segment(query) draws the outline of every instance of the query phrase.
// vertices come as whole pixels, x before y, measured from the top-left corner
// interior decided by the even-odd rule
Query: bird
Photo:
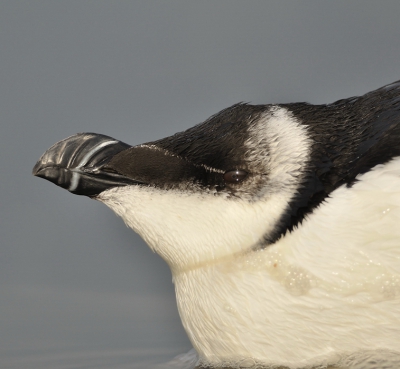
[[[44,153],[33,168],[33,173],[75,194],[87,196],[107,205],[157,253],[165,260],[171,269],[179,313],[185,330],[198,356],[198,368],[218,367],[353,368],[376,368],[393,363],[393,368],[400,367],[400,80],[363,95],[344,99],[328,104],[293,103],[256,105],[239,103],[223,110],[191,128],[162,139],[134,146],[101,134],[79,133],[56,143]]]

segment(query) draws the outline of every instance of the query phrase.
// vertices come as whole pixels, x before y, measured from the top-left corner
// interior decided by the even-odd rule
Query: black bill
[[[33,169],[33,175],[43,178],[75,194],[88,196],[92,197],[97,195],[103,191],[112,187],[130,185],[139,183],[116,172],[104,168],[105,164],[117,154],[131,147],[131,146],[107,136],[93,133],[79,133],[56,143],[44,153],[36,164]]]

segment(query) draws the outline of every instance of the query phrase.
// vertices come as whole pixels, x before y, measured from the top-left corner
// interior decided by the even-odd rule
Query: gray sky
[[[0,368],[121,368],[136,368],[144,357],[160,361],[191,349],[177,314],[171,275],[163,261],[156,255],[104,205],[72,194],[31,175],[32,167],[43,152],[57,141],[78,132],[98,132],[134,144],[155,140],[193,126],[222,109],[240,101],[263,103],[307,101],[313,103],[328,103],[338,99],[360,94],[400,79],[400,2],[363,0],[343,1],[151,1],[34,1],[0,0],[0,81],[1,165],[0,333]]]

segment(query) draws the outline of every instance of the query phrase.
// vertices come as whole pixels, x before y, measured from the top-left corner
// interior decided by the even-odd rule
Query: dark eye
[[[223,177],[225,182],[228,183],[238,183],[245,179],[248,173],[247,172],[243,170],[237,169],[238,170],[234,170],[225,172],[224,177]]]

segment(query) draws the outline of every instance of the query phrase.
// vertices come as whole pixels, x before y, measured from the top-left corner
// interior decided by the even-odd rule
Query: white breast
[[[266,249],[220,263],[175,273],[174,278],[179,309],[183,323],[194,346],[203,362],[236,364],[240,362],[251,360],[294,368],[343,362],[351,356],[352,364],[363,362],[370,349],[384,358],[387,350],[397,352],[397,359],[400,364],[400,158],[385,165],[379,165],[369,172],[358,177],[359,181],[350,188],[340,187],[294,231]]]

